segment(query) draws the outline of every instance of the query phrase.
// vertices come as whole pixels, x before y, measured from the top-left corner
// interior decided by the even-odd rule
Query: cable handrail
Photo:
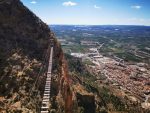
[[[50,98],[51,84],[51,78],[52,72],[51,74],[52,68],[52,63],[53,51],[53,47],[51,47],[51,49],[49,61],[48,69],[46,81],[45,86],[43,98],[42,100],[41,113],[48,113],[49,111],[49,104]]]

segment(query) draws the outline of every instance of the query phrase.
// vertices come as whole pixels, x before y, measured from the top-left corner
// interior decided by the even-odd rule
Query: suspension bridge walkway
[[[50,104],[49,105],[50,99],[51,85],[51,80],[52,72],[51,74],[52,69],[52,65],[53,51],[53,47],[51,47],[50,55],[48,69],[46,81],[44,92],[43,99],[42,100],[41,113],[48,113],[49,112],[49,108]]]

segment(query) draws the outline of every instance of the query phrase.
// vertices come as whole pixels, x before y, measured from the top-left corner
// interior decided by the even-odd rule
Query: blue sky
[[[49,24],[64,24],[85,25],[149,25],[150,27],[150,0],[21,0],[24,4],[26,6],[31,10],[46,23]]]

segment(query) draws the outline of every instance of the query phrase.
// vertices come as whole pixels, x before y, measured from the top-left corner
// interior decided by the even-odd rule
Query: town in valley
[[[66,26],[60,25],[52,25],[51,27],[57,35],[58,40],[61,44],[65,53],[70,55],[81,60],[86,66],[90,73],[92,73],[96,78],[96,83],[99,84],[104,83],[116,88],[122,96],[126,97],[135,103],[139,103],[142,107],[146,109],[150,108],[150,44],[150,27],[142,26],[76,26],[70,25]]]

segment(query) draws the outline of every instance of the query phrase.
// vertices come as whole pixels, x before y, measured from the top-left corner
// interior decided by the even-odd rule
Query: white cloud
[[[131,6],[131,8],[136,9],[141,9],[143,7],[139,5],[133,5],[135,6]]]
[[[61,5],[66,6],[76,6],[77,4],[77,3],[69,1],[67,2],[65,2]]]
[[[36,4],[38,2],[34,1],[29,2],[32,4]]]
[[[94,8],[96,9],[100,9],[102,8],[96,5],[94,5]]]

